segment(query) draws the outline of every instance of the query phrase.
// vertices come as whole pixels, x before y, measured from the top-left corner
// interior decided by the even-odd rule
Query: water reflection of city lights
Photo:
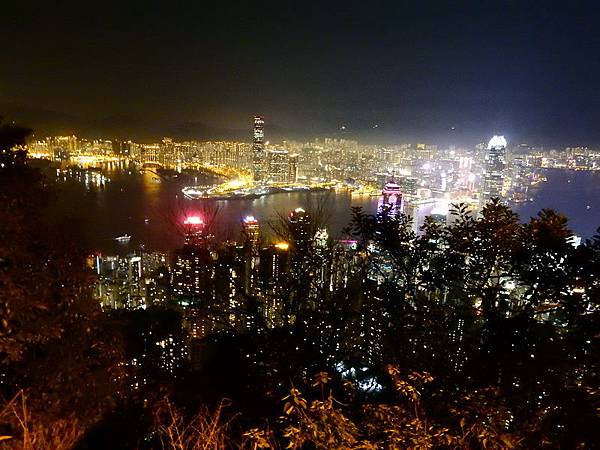
[[[74,180],[83,184],[87,189],[96,188],[104,188],[109,181],[110,183],[110,178],[107,177],[99,171],[79,168],[77,167],[73,167],[66,169],[56,169],[56,175],[59,181]]]

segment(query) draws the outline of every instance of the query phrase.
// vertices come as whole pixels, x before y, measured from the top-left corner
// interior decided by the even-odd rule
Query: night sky
[[[374,142],[403,142],[418,139],[432,142],[464,144],[480,142],[497,132],[508,135],[510,140],[547,144],[600,144],[600,10],[591,2],[470,2],[462,1],[262,2],[258,1],[132,2],[11,2],[3,2],[1,13],[2,66],[0,70],[0,113],[34,125],[38,135],[66,131],[147,138],[166,134],[202,138],[217,134],[243,137],[255,112],[265,115],[273,137],[309,137],[318,134],[340,135],[339,128],[345,124],[347,135]]]

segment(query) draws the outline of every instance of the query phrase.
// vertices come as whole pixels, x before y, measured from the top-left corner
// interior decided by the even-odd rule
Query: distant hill
[[[526,131],[524,127],[507,124],[495,125],[484,118],[477,122],[465,122],[452,127],[433,121],[426,126],[417,120],[391,121],[375,124],[361,120],[345,121],[340,117],[314,125],[310,128],[295,128],[283,127],[274,122],[267,121],[265,125],[265,139],[275,143],[285,140],[308,141],[318,137],[325,137],[354,139],[364,143],[385,145],[412,142],[424,142],[445,145],[463,145],[468,146],[487,141],[492,134],[499,133],[507,135],[510,144],[517,142],[527,142],[534,145],[557,146],[591,146],[600,141],[600,132],[592,133],[582,127],[566,137],[563,128],[550,129],[532,126]],[[217,127],[198,121],[169,121],[160,117],[145,119],[130,115],[114,115],[90,119],[58,111],[0,102],[0,115],[33,128],[36,137],[71,134],[86,138],[129,139],[140,142],[156,142],[166,136],[178,140],[230,140],[250,142],[252,138],[252,117],[248,117],[248,129]],[[344,124],[346,128],[342,130],[340,124]],[[481,132],[481,128],[492,131]]]
[[[130,139],[142,142],[150,142],[157,141],[164,137],[171,137],[178,140],[233,140],[250,142],[252,137],[250,117],[248,129],[214,127],[198,121],[176,122],[170,122],[159,119],[145,120],[134,116],[116,115],[89,120],[73,115],[66,114],[62,112],[5,103],[0,103],[0,115],[6,118],[26,125],[34,129],[35,136],[40,137],[70,134],[88,138],[121,139]],[[275,141],[312,138],[303,130],[298,130],[279,127],[275,124],[267,123],[265,128],[266,140]]]

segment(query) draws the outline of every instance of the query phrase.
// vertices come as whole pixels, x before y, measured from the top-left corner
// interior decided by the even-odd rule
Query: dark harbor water
[[[341,237],[351,218],[351,206],[361,206],[370,212],[376,211],[377,199],[373,197],[359,197],[344,193],[322,192],[309,194],[297,193],[282,193],[250,200],[196,201],[185,199],[181,193],[181,185],[174,182],[161,181],[152,173],[141,173],[137,170],[126,171],[120,169],[104,171],[112,180],[103,188],[92,188],[84,196],[78,195],[63,200],[67,209],[83,217],[82,230],[88,244],[95,250],[107,253],[127,253],[144,245],[147,250],[169,251],[181,245],[184,240],[175,225],[189,215],[211,216],[216,211],[213,227],[214,234],[221,239],[239,239],[241,231],[241,219],[247,215],[253,215],[259,220],[263,232],[267,235],[272,234],[269,223],[277,221],[278,215],[284,215],[296,207],[321,208],[327,211],[324,220],[332,237]],[[584,238],[591,237],[600,223],[600,173],[548,170],[546,174],[548,181],[536,187],[532,194],[535,201],[512,206],[524,222],[543,208],[552,208],[568,216],[572,230]],[[128,233],[132,237],[128,243],[120,244],[114,238]],[[211,183],[208,178],[198,180],[198,184]]]
[[[531,193],[535,201],[512,206],[514,210],[519,214],[522,221],[527,221],[531,217],[536,215],[542,208],[551,208],[567,216],[572,231],[577,235],[585,239],[593,236],[600,225],[600,172],[584,171],[575,171],[555,169],[548,169],[544,173],[548,181],[537,186]]]
[[[214,216],[212,232],[219,239],[239,239],[242,231],[241,219],[251,214],[259,221],[263,234],[274,236],[270,223],[277,223],[279,217],[298,207],[315,210],[320,209],[326,211],[322,218],[332,237],[341,237],[343,229],[349,224],[351,217],[351,206],[361,206],[370,211],[375,211],[377,200],[370,197],[354,197],[347,193],[335,193],[328,191],[308,193],[280,193],[253,199],[211,201],[191,200],[185,198],[178,183],[158,180],[154,174],[147,172],[115,170],[103,172],[109,176],[111,181],[102,188],[91,188],[84,196],[74,195],[67,200],[68,208],[83,217],[83,231],[87,243],[97,250],[108,254],[132,252],[143,244],[147,250],[169,251],[183,244],[183,238],[177,227],[187,216],[198,215],[207,221]],[[132,239],[123,245],[113,239],[128,233]],[[197,179],[198,184],[209,184],[211,180],[207,177]]]

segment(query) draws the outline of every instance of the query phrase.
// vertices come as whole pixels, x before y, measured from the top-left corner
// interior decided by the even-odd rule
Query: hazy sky
[[[158,134],[189,122],[224,128],[249,130],[253,113],[266,115],[267,125],[296,133],[332,133],[343,125],[365,139],[426,139],[460,143],[481,140],[494,133],[504,133],[515,139],[600,144],[600,10],[591,2],[516,1],[512,2],[460,1],[319,2],[199,1],[190,2],[143,1],[101,2],[5,2],[1,9],[2,66],[0,70],[0,108],[32,122],[40,132],[60,122],[91,125],[109,134],[114,129],[135,134],[153,127]],[[186,131],[193,133],[195,124],[187,125]]]

